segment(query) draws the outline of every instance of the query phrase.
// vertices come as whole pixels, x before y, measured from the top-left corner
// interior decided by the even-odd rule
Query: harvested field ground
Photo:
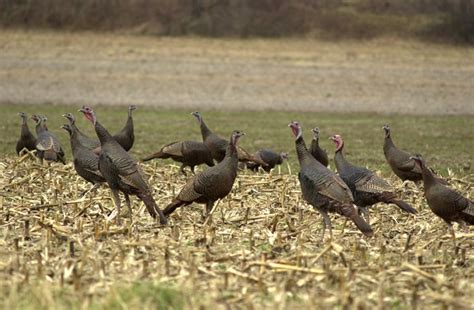
[[[233,110],[276,110],[395,113],[400,114],[473,114],[474,49],[465,47],[448,47],[387,38],[361,42],[330,42],[298,39],[264,40],[256,39],[240,40],[185,38],[163,38],[77,33],[28,32],[0,31],[0,103],[57,103],[80,105],[86,103],[115,105],[134,104],[173,108],[205,108]]]
[[[0,307],[10,309],[90,308],[94,309],[219,308],[232,307],[290,309],[325,308],[346,306],[412,308],[438,307],[469,308],[474,304],[474,227],[462,231],[456,224],[457,244],[452,243],[446,225],[430,212],[420,188],[399,182],[389,170],[382,153],[383,124],[390,123],[394,140],[400,148],[423,154],[428,164],[449,181],[450,185],[472,199],[474,146],[473,113],[474,49],[445,47],[386,39],[362,43],[336,43],[296,40],[230,40],[182,39],[37,32],[4,32],[0,32],[0,131]],[[84,103],[92,104],[100,121],[114,133],[125,123],[126,108],[115,105],[139,104],[134,114],[136,142],[131,154],[138,159],[171,141],[201,138],[196,121],[188,113],[199,108],[210,128],[226,138],[234,128],[247,132],[240,144],[251,152],[263,147],[290,152],[290,161],[269,174],[240,173],[230,196],[219,202],[210,220],[205,222],[201,215],[204,206],[194,204],[172,214],[169,226],[161,227],[146,214],[143,204],[133,197],[133,223],[127,220],[120,226],[104,221],[114,207],[106,186],[80,199],[80,193],[90,187],[73,171],[68,138],[60,127],[66,120],[60,116],[68,111],[76,114],[78,128],[93,136],[92,128],[76,110]],[[403,214],[395,207],[379,205],[371,209],[371,222],[376,236],[368,240],[339,216],[332,216],[334,240],[321,241],[322,217],[301,199],[294,143],[287,125],[293,118],[301,121],[308,143],[311,127],[320,126],[322,133],[321,145],[332,155],[334,148],[326,138],[338,132],[345,138],[347,159],[358,165],[368,167],[390,180],[402,197],[421,212],[415,216]],[[48,115],[48,125],[65,147],[68,165],[38,166],[30,156],[15,158],[14,147],[19,134],[19,111]],[[169,160],[143,164],[159,206],[163,208],[182,187],[186,179]]]
[[[161,227],[150,219],[142,204],[133,199],[133,222],[126,220],[122,226],[106,223],[105,218],[113,208],[108,189],[103,188],[95,195],[80,199],[78,193],[89,188],[74,172],[71,163],[65,166],[54,164],[48,169],[38,166],[27,155],[20,159],[2,159],[0,163],[1,174],[0,227],[1,241],[0,266],[2,270],[1,302],[2,308],[118,308],[136,307],[153,308],[191,308],[236,305],[246,308],[314,308],[352,305],[368,308],[382,305],[399,308],[435,307],[468,308],[474,304],[473,291],[474,228],[463,232],[457,228],[457,247],[453,246],[446,225],[431,213],[418,188],[410,184],[404,187],[398,180],[390,179],[405,200],[413,204],[421,213],[415,217],[402,214],[393,206],[378,206],[372,209],[371,220],[376,237],[366,240],[350,222],[345,225],[341,217],[333,215],[334,241],[321,242],[321,217],[302,200],[296,174],[240,174],[230,196],[219,202],[210,220],[204,222],[201,216],[202,206],[192,205],[174,213],[168,226]],[[177,166],[158,167],[154,163],[144,166],[159,206],[166,205],[185,182],[185,177],[177,175]],[[469,175],[461,178],[448,176],[451,185],[464,193],[470,193],[474,179]]]

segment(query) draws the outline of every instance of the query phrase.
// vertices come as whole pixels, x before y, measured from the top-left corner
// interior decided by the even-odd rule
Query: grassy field
[[[71,111],[77,115],[79,128],[92,135],[91,125],[77,112],[77,106],[45,105],[2,105],[0,177],[0,274],[0,305],[5,309],[90,308],[123,309],[141,307],[153,309],[242,306],[246,308],[371,307],[420,308],[429,307],[468,308],[473,304],[474,252],[474,230],[461,231],[457,226],[457,246],[453,246],[444,223],[431,213],[419,189],[411,184],[404,186],[389,172],[382,153],[383,123],[391,124],[394,140],[401,148],[424,154],[429,164],[449,180],[451,186],[472,198],[473,116],[420,116],[283,112],[233,112],[201,111],[210,128],[226,138],[235,127],[246,132],[241,145],[250,151],[266,147],[290,152],[290,171],[286,165],[272,174],[240,173],[231,195],[220,202],[210,220],[204,222],[201,217],[202,205],[193,205],[174,213],[167,227],[161,227],[149,218],[142,203],[133,198],[134,222],[126,221],[122,226],[106,223],[105,216],[114,208],[106,187],[80,200],[79,192],[90,187],[73,172],[67,136],[59,128],[64,121],[60,114]],[[334,240],[321,242],[322,218],[302,200],[296,175],[298,168],[293,139],[287,124],[294,119],[300,120],[309,143],[311,126],[320,126],[322,133],[322,146],[332,153],[334,148],[326,137],[337,132],[346,139],[346,157],[355,163],[379,171],[390,180],[402,197],[421,212],[416,216],[408,216],[392,206],[379,206],[371,209],[371,223],[375,232],[375,238],[365,240],[351,223],[333,215]],[[166,110],[141,107],[135,111],[136,143],[131,153],[136,159],[168,142],[184,139],[200,139],[198,124],[188,110]],[[14,155],[14,146],[19,133],[19,111],[48,115],[48,127],[59,136],[66,149],[68,164],[41,168],[28,158],[20,162]],[[186,180],[169,161],[156,161],[143,166],[159,206],[164,207],[180,189]],[[126,107],[96,106],[97,118],[112,131],[120,129],[126,120]]]
[[[307,144],[311,141],[311,128],[318,126],[321,130],[321,144],[331,155],[334,150],[334,144],[327,138],[334,134],[341,134],[345,139],[345,150],[348,158],[359,165],[381,170],[385,173],[389,172],[382,150],[384,134],[382,128],[385,123],[392,127],[393,140],[400,148],[424,155],[431,166],[445,175],[448,168],[457,173],[464,174],[470,173],[474,150],[473,116],[424,116],[384,115],[361,113],[346,114],[263,111],[221,112],[203,110],[202,114],[209,127],[226,139],[234,128],[242,130],[248,134],[241,141],[242,146],[251,152],[261,148],[270,148],[280,151],[290,152],[290,165],[294,170],[297,166],[292,135],[287,126],[291,120],[299,120],[304,128]],[[131,153],[137,158],[158,150],[162,145],[179,140],[202,140],[197,120],[190,114],[193,110],[166,110],[140,106],[134,113],[136,141]],[[78,127],[90,135],[94,135],[92,125],[77,111],[80,106],[49,105],[8,105],[4,104],[0,113],[3,121],[0,127],[3,133],[0,142],[0,153],[11,155],[15,154],[15,145],[19,136],[20,118],[16,115],[19,111],[35,114],[47,115],[50,129],[59,136],[70,160],[71,156],[67,133],[59,127],[67,121],[60,115],[70,112],[76,115]],[[127,107],[96,106],[97,118],[112,132],[120,130],[126,121]],[[30,119],[30,130],[34,130],[34,124]],[[284,164],[283,171],[287,171]]]

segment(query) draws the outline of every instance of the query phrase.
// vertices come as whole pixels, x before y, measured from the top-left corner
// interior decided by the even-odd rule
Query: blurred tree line
[[[469,43],[474,43],[474,0],[230,0],[0,0],[0,26],[4,28],[18,27],[25,28],[48,28],[70,30],[121,31],[131,33],[174,36],[191,35],[218,37],[271,37],[306,36],[333,39],[348,38],[365,39],[383,35],[413,36],[425,39]]]

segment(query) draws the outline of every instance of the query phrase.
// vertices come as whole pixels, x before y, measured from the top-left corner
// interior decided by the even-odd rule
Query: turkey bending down
[[[131,218],[132,213],[129,195],[135,195],[143,201],[148,211],[153,218],[160,217],[160,224],[166,224],[166,218],[154,200],[149,186],[146,181],[140,168],[132,157],[127,152],[112,136],[96,119],[95,113],[89,106],[83,106],[79,111],[83,112],[85,116],[94,126],[95,131],[101,143],[101,153],[99,157],[99,170],[106,180],[112,192],[112,196],[117,209],[118,221],[120,216],[120,203],[119,190],[124,194]],[[109,220],[115,216],[112,215]]]
[[[237,150],[237,145],[239,138],[245,134],[239,131],[233,131],[227,149],[224,159],[215,166],[198,173],[184,185],[177,197],[165,208],[164,212],[165,216],[170,214],[179,207],[188,205],[194,202],[206,204],[206,217],[210,213],[214,204],[218,199],[222,199],[230,193],[237,174],[238,159]]]
[[[287,125],[291,128],[295,138],[296,149],[300,166],[299,179],[303,197],[311,205],[320,212],[324,220],[322,237],[324,240],[324,234],[327,226],[332,239],[332,227],[328,212],[335,212],[344,216],[353,221],[360,231],[361,231],[367,236],[373,236],[373,231],[369,224],[365,222],[356,209],[351,191],[342,179],[315,159],[308,150],[304,141],[300,124],[296,120]]]
[[[122,129],[122,130],[115,134],[113,137],[126,151],[128,151],[133,147],[134,141],[134,127],[132,115],[132,111],[136,109],[136,106],[132,105],[129,105],[128,110],[128,117],[125,125]]]
[[[69,120],[70,125],[74,131],[74,139],[84,147],[90,150],[92,150],[96,149],[101,146],[100,145],[100,140],[91,138],[80,131],[75,124],[75,118],[72,113],[67,113],[62,116]],[[64,126],[62,127],[67,130]]]
[[[365,168],[356,166],[347,161],[343,155],[344,141],[340,135],[335,135],[330,138],[336,145],[335,157],[334,158],[337,170],[341,178],[350,188],[356,204],[364,215],[368,223],[370,223],[369,216],[367,208],[372,205],[380,202],[389,203],[393,203],[406,212],[414,214],[418,212],[404,201],[398,198],[390,185],[385,180],[378,176],[373,172]]]
[[[416,155],[411,157],[415,161],[422,171],[425,195],[428,204],[432,212],[444,220],[448,225],[454,241],[455,237],[452,222],[459,222],[462,226],[469,225],[474,225],[474,202],[464,197],[458,192],[444,185],[432,172],[426,165],[421,155]]]
[[[36,148],[38,152],[37,154],[39,158],[41,163],[43,163],[43,160],[50,161],[61,162],[65,165],[65,155],[63,150],[57,137],[53,134],[49,132],[45,123],[47,119],[46,117],[42,117],[37,115],[33,115],[32,118],[36,123],[36,131],[37,135]]]
[[[93,186],[89,191],[94,192],[101,184],[106,182],[105,178],[101,174],[98,167],[99,163],[99,156],[93,152],[88,148],[81,144],[78,132],[74,126],[70,124],[66,124],[61,127],[69,133],[70,137],[70,141],[73,158],[74,167],[79,176],[83,178],[87,181],[93,184]],[[88,192],[86,191],[84,194]]]
[[[229,142],[215,134],[208,128],[199,112],[193,112],[192,115],[195,116],[199,123],[203,140],[203,143],[207,146],[210,151],[213,158],[218,162],[222,161],[224,159]],[[252,161],[264,166],[268,165],[260,159],[252,155],[242,148],[238,146],[237,149],[238,157],[239,161],[245,162]]]
[[[311,142],[310,152],[312,156],[324,166],[326,167],[328,166],[329,162],[328,156],[326,151],[320,147],[319,143],[320,131],[318,127],[312,129],[313,135],[312,144]]]
[[[288,153],[284,152],[278,153],[272,150],[268,149],[263,149],[256,152],[253,156],[260,159],[265,162],[268,166],[262,166],[265,172],[269,172],[277,165],[282,165],[283,161],[288,159]],[[246,163],[246,168],[256,172],[261,165],[255,162],[250,161]]]
[[[16,145],[16,151],[19,156],[21,152],[24,148],[30,151],[36,150],[36,138],[30,131],[27,122],[27,114],[23,112],[21,112],[17,114],[21,117],[22,121],[20,137]]]
[[[193,141],[181,141],[171,143],[164,146],[157,152],[146,157],[141,160],[144,161],[148,161],[152,159],[157,158],[164,159],[171,158],[175,161],[182,163],[180,170],[182,173],[186,175],[184,169],[187,165],[190,167],[193,174],[194,174],[194,167],[198,165],[205,164],[211,167],[215,165],[211,154],[209,150],[205,144],[201,142]]]

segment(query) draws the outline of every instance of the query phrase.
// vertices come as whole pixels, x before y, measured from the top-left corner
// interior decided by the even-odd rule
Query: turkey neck
[[[311,161],[312,157],[313,156],[309,153],[304,140],[303,137],[299,137],[299,138],[295,140],[296,149],[299,162],[300,162],[300,166],[304,164],[309,164]]]
[[[343,154],[343,146],[335,152],[334,161],[335,159],[336,168],[339,173],[343,173],[344,170],[352,166],[345,158]]]
[[[425,191],[437,183],[437,181],[433,174],[424,163],[421,168],[422,170],[423,179],[425,190]]]
[[[22,122],[21,131],[21,136],[24,137],[28,137],[32,134],[31,133],[28,126],[26,119],[23,118]]]
[[[82,146],[82,145],[78,140],[77,135],[78,137],[78,133],[75,127],[76,126],[72,126],[71,125],[72,131],[70,135],[70,140],[71,148],[73,152],[73,154],[75,150]]]
[[[237,171],[238,162],[238,158],[237,149],[236,145],[229,142],[228,147],[227,145],[225,156],[222,162],[224,166],[230,165],[230,167],[233,171]]]
[[[315,145],[319,146],[319,138],[314,138],[313,136],[313,140],[315,144]]]
[[[115,141],[110,133],[97,121],[96,122],[94,128],[101,144],[102,145],[103,145],[112,140],[114,140]]]
[[[200,127],[203,140],[203,141],[212,134],[211,130],[209,129],[203,120],[201,120],[200,123]],[[235,149],[235,146],[234,147]]]
[[[392,148],[395,148],[395,146],[391,138],[391,136],[387,136],[389,137],[385,137],[383,149],[385,150],[383,151],[386,151]]]
[[[133,120],[131,111],[129,111],[129,113],[125,127],[126,128],[129,130],[133,130]]]
[[[43,128],[42,124],[43,126],[42,121],[41,121],[37,123],[36,127],[36,131],[37,135],[38,135],[43,132],[46,131],[44,127]]]
[[[75,136],[79,135],[83,135],[82,132],[81,133],[79,129],[75,124],[75,122],[73,122],[70,124],[72,129],[73,129],[73,134],[77,135]]]

